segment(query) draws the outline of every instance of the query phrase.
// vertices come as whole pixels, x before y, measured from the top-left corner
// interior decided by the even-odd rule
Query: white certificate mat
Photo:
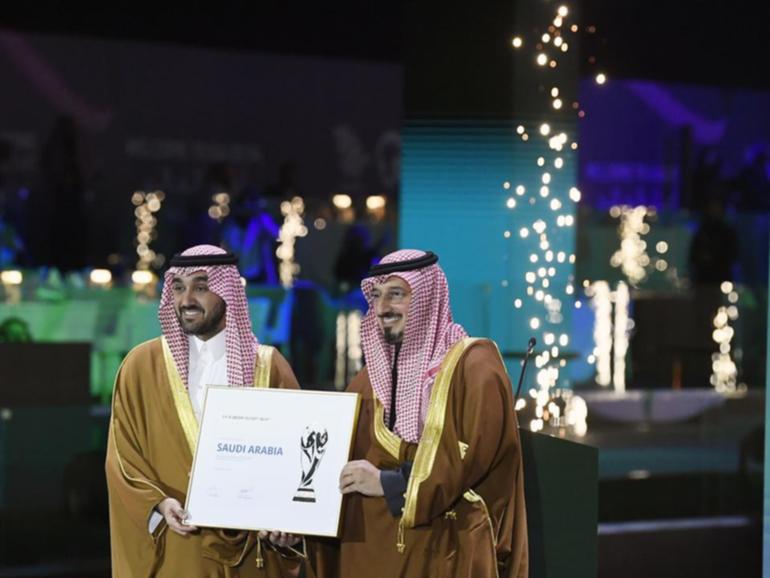
[[[273,530],[305,535],[338,536],[342,495],[339,490],[339,474],[349,459],[359,404],[359,394],[258,388],[208,387],[187,498],[188,523],[198,526],[254,530]]]

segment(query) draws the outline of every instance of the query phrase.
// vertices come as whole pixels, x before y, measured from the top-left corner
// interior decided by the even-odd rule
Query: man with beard
[[[438,257],[430,252],[403,250],[388,255],[372,269],[361,285],[370,307],[362,323],[362,342],[366,366],[353,380],[347,390],[360,393],[362,400],[352,459],[341,471],[340,488],[347,495],[339,541],[313,541],[313,558],[319,578],[452,576],[456,578],[527,577],[527,538],[520,442],[512,398],[511,384],[495,344],[489,340],[469,338],[461,326],[452,322],[446,278],[437,263]]]
[[[165,276],[159,311],[162,336],[139,345],[127,355],[116,378],[109,435],[106,470],[108,480],[113,577],[136,577],[235,578],[297,576],[300,554],[289,547],[297,540],[284,534],[272,534],[268,542],[264,533],[186,526],[184,504],[206,388],[210,384],[250,387],[299,388],[288,362],[274,348],[258,344],[251,328],[246,297],[234,255],[214,246],[199,245],[175,256]]]

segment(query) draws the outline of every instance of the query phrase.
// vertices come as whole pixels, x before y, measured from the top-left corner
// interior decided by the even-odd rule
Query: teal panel
[[[570,200],[569,191],[575,182],[576,158],[569,145],[560,154],[549,148],[548,139],[536,133],[540,122],[530,119],[522,122],[531,138],[525,143],[515,131],[520,121],[411,121],[405,126],[400,211],[400,247],[432,250],[438,254],[449,281],[453,312],[456,319],[473,335],[488,336],[496,340],[503,351],[512,353],[523,350],[530,335],[535,335],[542,344],[544,331],[569,334],[574,299],[564,291],[574,274],[574,265],[567,260],[575,248],[575,226],[557,227],[558,215],[575,217],[576,203]],[[527,295],[526,272],[536,272],[540,266],[555,266],[556,272],[547,291],[562,302],[562,322],[549,323],[544,304]],[[546,264],[538,235],[532,233],[532,224],[539,219],[545,222],[555,261]],[[551,177],[549,197],[541,197],[542,176],[548,166]],[[562,132],[574,136],[574,126],[552,124],[552,134]],[[542,319],[541,326],[534,332],[528,323],[534,316]],[[557,155],[565,162],[560,170],[552,166]],[[555,254],[564,251],[567,261],[557,264]],[[509,209],[505,203],[510,196],[516,200],[515,208]],[[514,190],[520,183],[527,192],[520,197]],[[554,198],[563,206],[556,212],[550,206]],[[523,226],[531,232],[526,239],[518,235]],[[517,297],[523,301],[520,310],[513,306]],[[535,266],[529,261],[534,252],[539,261]],[[545,162],[544,168],[537,165],[541,155]]]

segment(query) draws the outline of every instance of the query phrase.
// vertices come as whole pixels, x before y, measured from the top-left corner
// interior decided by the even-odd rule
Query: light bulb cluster
[[[546,424],[556,427],[569,427],[578,435],[585,435],[587,412],[581,410],[580,402],[566,403],[566,397],[574,399],[578,397],[557,388],[560,371],[567,365],[560,348],[568,347],[570,337],[559,330],[564,318],[563,312],[564,300],[573,300],[574,290],[572,275],[559,273],[575,263],[575,255],[561,250],[559,230],[575,226],[575,206],[582,196],[576,187],[561,192],[556,182],[558,173],[563,170],[568,162],[562,154],[566,147],[576,151],[578,144],[571,141],[567,133],[555,128],[545,121],[531,127],[519,124],[515,132],[523,142],[533,142],[549,151],[536,159],[540,174],[537,183],[502,183],[507,195],[504,203],[507,210],[514,211],[520,206],[530,209],[544,204],[544,209],[532,222],[513,231],[509,229],[503,232],[504,238],[526,246],[530,265],[524,275],[526,295],[515,297],[513,307],[519,310],[527,299],[537,308],[542,307],[542,313],[529,318],[528,325],[532,331],[539,332],[546,348],[533,359],[537,368],[535,379],[536,386],[529,390],[529,395],[517,401],[516,410],[527,408],[527,398],[534,402],[534,415],[529,425],[532,431],[542,430]],[[565,24],[570,12],[566,5],[560,5],[545,32],[531,43],[534,48],[534,62],[536,66],[553,69],[559,65],[559,57],[568,51],[572,39],[569,35],[578,32],[578,26]],[[547,93],[550,110],[559,111],[566,109],[565,96],[559,86],[553,85]],[[520,49],[527,43],[521,36],[515,36],[512,41],[513,49]]]
[[[296,237],[306,237],[308,231],[303,219],[305,206],[302,198],[297,196],[290,201],[283,201],[280,207],[284,220],[279,232],[279,246],[275,252],[279,260],[279,276],[283,287],[288,288],[292,287],[296,276],[300,270],[300,266],[294,261]]]

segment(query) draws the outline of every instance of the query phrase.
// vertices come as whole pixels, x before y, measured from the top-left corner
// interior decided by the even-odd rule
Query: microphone
[[[521,363],[522,366],[520,374],[517,388],[516,393],[514,399],[514,408],[518,399],[525,374],[528,361],[532,353],[537,342],[535,337],[530,337],[525,355]]]

